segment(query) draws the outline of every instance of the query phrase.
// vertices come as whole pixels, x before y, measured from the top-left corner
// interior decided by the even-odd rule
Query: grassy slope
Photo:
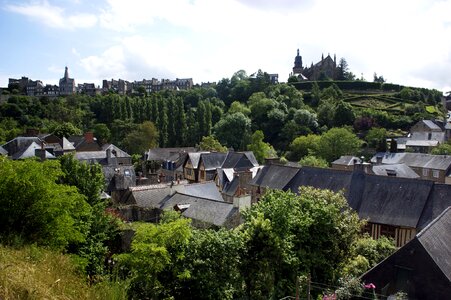
[[[4,300],[11,299],[125,299],[125,291],[124,284],[106,282],[90,287],[87,285],[87,280],[77,273],[75,266],[68,256],[33,246],[29,246],[19,249],[14,249],[0,245],[0,299]]]

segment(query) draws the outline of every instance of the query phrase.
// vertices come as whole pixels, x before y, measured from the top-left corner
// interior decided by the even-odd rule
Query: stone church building
[[[336,56],[335,54],[333,60],[329,54],[325,59],[323,54],[321,58],[321,61],[315,64],[312,63],[310,67],[303,67],[302,60],[302,55],[301,57],[298,48],[296,58],[295,56],[294,66],[292,70],[292,76],[297,76],[301,80],[307,80],[311,81],[322,80],[327,78],[331,79],[336,80],[339,74],[336,60]]]

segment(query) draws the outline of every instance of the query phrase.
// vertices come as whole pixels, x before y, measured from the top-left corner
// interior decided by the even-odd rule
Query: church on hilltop
[[[302,60],[302,56],[300,56],[299,49],[297,49],[297,54],[295,58],[294,65],[292,72],[289,76],[297,76],[301,80],[307,80],[311,81],[331,79],[336,80],[338,76],[339,72],[337,65],[336,58],[335,54],[333,60],[329,54],[325,59],[323,54],[321,58],[321,61],[315,64],[312,63],[310,67],[303,67]]]

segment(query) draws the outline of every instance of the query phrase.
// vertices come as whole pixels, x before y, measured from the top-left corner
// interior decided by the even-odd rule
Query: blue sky
[[[451,1],[425,0],[343,0],[339,1],[329,0],[159,0],[103,0],[99,1],[71,0],[0,0],[0,86],[6,86],[9,77],[27,76],[32,79],[40,79],[45,83],[57,83],[67,65],[71,76],[79,83],[88,82],[101,83],[102,79],[120,78],[130,80],[192,77],[195,83],[217,81],[241,69],[250,74],[260,69],[270,73],[278,73],[281,81],[286,81],[293,65],[296,48],[300,49],[304,64],[317,63],[323,53],[345,58],[352,72],[371,81],[374,72],[385,77],[390,82],[438,89],[444,91],[451,91]]]

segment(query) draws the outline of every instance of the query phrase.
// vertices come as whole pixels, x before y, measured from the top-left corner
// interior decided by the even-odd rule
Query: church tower
[[[293,70],[293,74],[301,74],[303,70],[302,61],[302,56],[300,56],[299,51],[299,49],[297,49],[297,54],[295,58]]]

